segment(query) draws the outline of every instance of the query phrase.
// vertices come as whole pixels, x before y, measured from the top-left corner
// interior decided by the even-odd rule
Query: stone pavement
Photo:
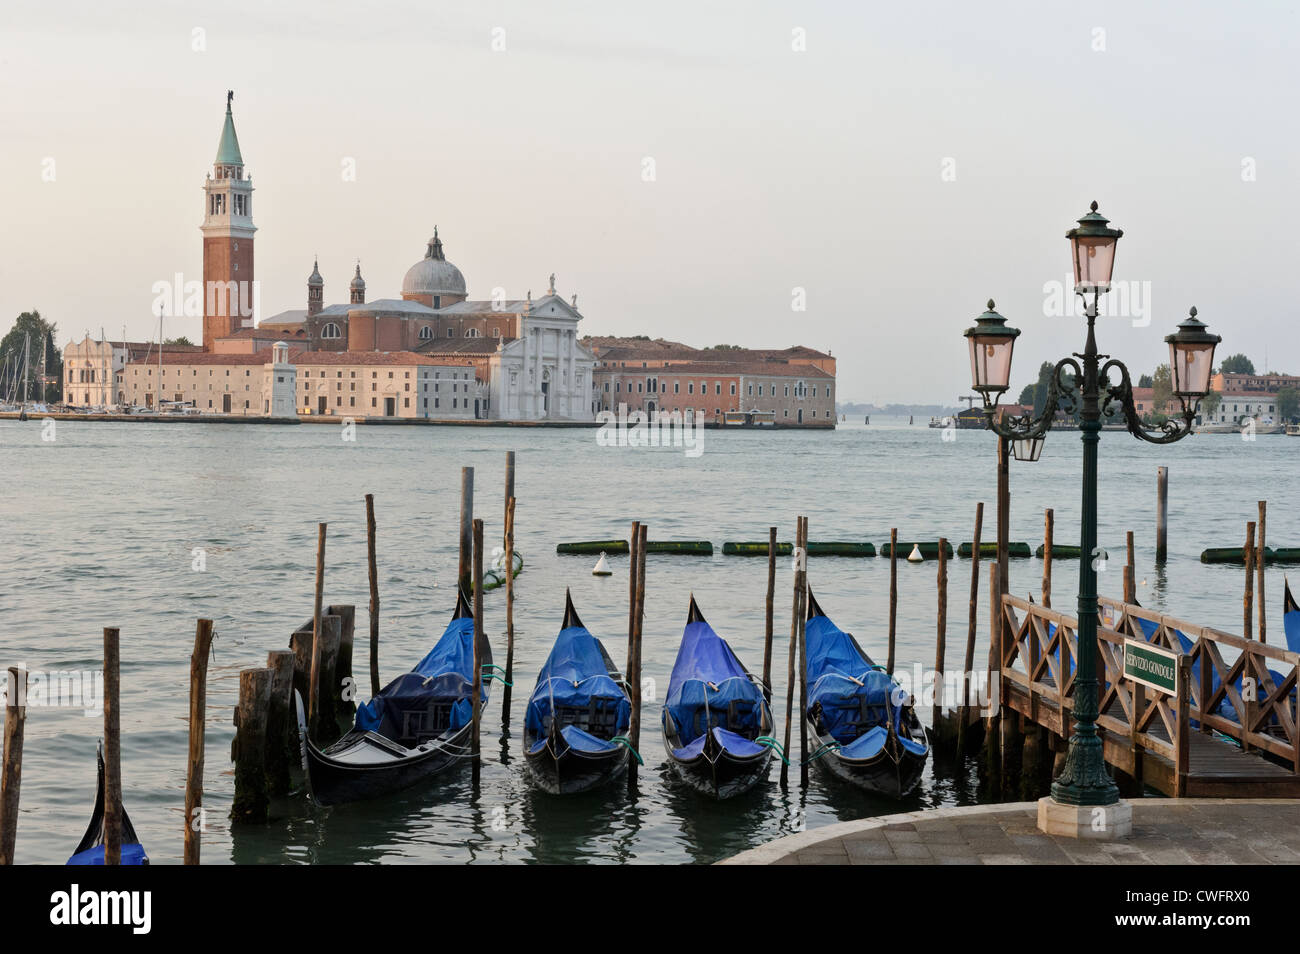
[[[1300,800],[1176,799],[1133,799],[1133,837],[1115,842],[1084,840],[1046,835],[1037,829],[1037,803],[1011,803],[911,812],[831,825],[784,837],[719,863],[726,864],[1275,864],[1300,864]]]

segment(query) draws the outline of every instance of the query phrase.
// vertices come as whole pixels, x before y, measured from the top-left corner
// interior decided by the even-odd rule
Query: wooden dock
[[[1103,622],[1098,631],[1100,704],[1099,724],[1107,763],[1146,785],[1174,797],[1300,798],[1300,736],[1296,697],[1300,654],[1165,616],[1135,605],[1100,598]],[[1002,661],[999,702],[1031,724],[1043,726],[1062,740],[1069,737],[1072,721],[1077,621],[1057,611],[1010,596],[1003,596]],[[1177,652],[1183,675],[1178,695],[1164,695],[1122,678],[1124,639],[1140,640]],[[1231,719],[1219,709],[1227,700],[1238,715]]]

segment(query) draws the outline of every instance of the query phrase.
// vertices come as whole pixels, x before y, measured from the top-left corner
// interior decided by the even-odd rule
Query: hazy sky
[[[1149,325],[1112,317],[1100,326],[1100,346],[1145,371],[1164,358],[1163,338],[1193,303],[1230,351],[1300,374],[1295,283],[1300,175],[1296,4],[1271,3],[629,3],[263,2],[102,4],[7,1],[0,12],[0,333],[21,310],[37,308],[60,327],[60,344],[85,332],[150,336],[154,281],[201,277],[202,183],[216,152],[228,87],[254,195],[262,315],[303,305],[313,254],[319,254],[328,303],[342,300],[358,257],[372,298],[393,297],[436,225],[473,298],[543,292],[553,270],[565,298],[577,291],[586,333],[659,335],[696,344],[813,345],[839,357],[839,399],[949,403],[970,388],[963,332],[988,297],[1020,329],[1015,388],[1035,377],[1038,362],[1082,347],[1081,321],[1045,314],[1044,283],[1065,280],[1069,261],[1065,231],[1094,198],[1124,232],[1115,277],[1150,289]],[[165,332],[200,337],[200,319],[174,319]],[[793,310],[794,288],[805,289],[806,311]]]

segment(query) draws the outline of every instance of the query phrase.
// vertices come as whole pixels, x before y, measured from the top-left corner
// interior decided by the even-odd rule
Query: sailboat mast
[[[28,386],[28,378],[30,374],[30,364],[29,360],[30,342],[30,333],[25,331],[24,346],[24,356],[22,386],[22,404],[25,408],[27,402]]]

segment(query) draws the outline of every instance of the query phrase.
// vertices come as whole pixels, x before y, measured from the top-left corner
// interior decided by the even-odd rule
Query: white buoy
[[[592,572],[594,576],[612,576],[612,571],[608,568],[605,551],[601,551],[598,561]]]
[[[912,551],[907,558],[907,562],[923,562],[924,558],[919,549],[919,543],[915,543]]]

